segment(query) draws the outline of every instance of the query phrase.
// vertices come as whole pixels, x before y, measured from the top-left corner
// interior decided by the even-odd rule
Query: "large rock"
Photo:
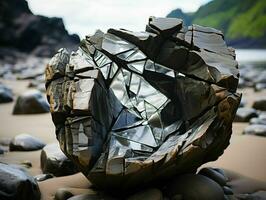
[[[63,152],[60,149],[59,145],[56,143],[52,144],[49,144],[44,147],[41,152],[41,168],[44,174],[45,173],[50,173],[56,176],[63,176],[73,174],[77,172],[77,170],[73,162],[67,158]]]
[[[250,119],[258,116],[258,114],[256,110],[251,108],[243,107],[239,108],[238,108],[234,121],[237,122],[249,122]]]
[[[37,90],[29,90],[21,95],[17,98],[15,106],[13,110],[13,114],[32,114],[45,113],[49,112],[49,105],[46,100],[43,96],[41,92]]]
[[[57,17],[50,18],[42,16],[33,15],[28,6],[27,1],[23,0],[4,0],[0,2],[0,30],[1,34],[0,41],[0,46],[3,47],[15,48],[21,51],[34,54],[38,56],[50,56],[54,53],[59,49],[59,45],[61,45],[74,49],[79,42],[79,37],[76,35],[70,35],[65,28],[62,18],[55,18]]]
[[[17,167],[9,165],[2,163],[0,163],[0,199],[5,200],[39,200],[41,196],[38,186],[38,185],[34,179],[34,178],[29,175],[23,170]]]
[[[98,187],[114,191],[123,191],[130,190],[141,185],[148,185],[178,174],[195,172],[199,166],[207,162],[217,159],[228,145],[232,129],[232,122],[241,99],[241,95],[236,92],[239,74],[238,66],[233,49],[226,46],[223,35],[220,31],[212,28],[195,25],[185,28],[181,19],[173,19],[151,17],[145,32],[135,32],[124,30],[109,29],[107,33],[99,31],[83,40],[79,50],[70,54],[66,49],[60,49],[48,64],[45,72],[46,78],[47,97],[49,101],[52,118],[56,128],[56,134],[62,150],[78,167],[90,181]]]
[[[11,90],[12,89],[7,88],[6,86],[1,83],[0,84],[0,103],[5,103],[12,102],[13,100],[13,94]]]
[[[15,136],[11,141],[9,145],[9,150],[12,151],[30,151],[42,149],[45,145],[41,140],[37,138],[27,134],[22,134]]]
[[[245,128],[243,133],[246,134],[252,135],[265,136],[266,138],[266,125],[262,124],[252,124],[254,125],[250,125]]]
[[[263,98],[256,99],[253,104],[252,107],[255,109],[259,110],[266,111],[266,97],[261,97]]]

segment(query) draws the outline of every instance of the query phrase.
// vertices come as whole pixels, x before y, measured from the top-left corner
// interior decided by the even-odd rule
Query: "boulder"
[[[266,97],[261,97],[263,98],[256,99],[253,104],[252,107],[255,109],[259,110],[266,111]]]
[[[266,136],[266,125],[260,124],[252,124],[254,125],[250,125],[245,128],[243,132],[243,134],[255,135],[262,136]]]
[[[0,103],[5,103],[12,102],[13,100],[13,94],[11,90],[11,89],[8,88],[4,85],[0,83]]]
[[[36,90],[30,90],[26,92],[19,96],[16,102],[15,106],[13,110],[13,114],[30,114],[45,113],[49,112],[49,105],[44,97],[40,91]]]
[[[10,141],[9,147],[10,151],[30,151],[42,149],[45,145],[41,140],[37,138],[27,134],[21,134],[16,136]]]
[[[53,174],[40,174],[35,176],[34,175],[35,180],[39,182],[49,179],[54,177]]]
[[[242,108],[238,108],[234,121],[237,122],[248,122],[251,118],[256,117],[258,116],[257,111],[255,109],[251,108],[244,107]]]
[[[1,46],[17,49],[24,52],[33,54],[37,56],[49,57],[58,50],[60,45],[74,49],[80,40],[76,34],[70,35],[65,28],[62,18],[52,17],[52,18],[36,15],[33,14],[29,8],[26,0],[10,0],[6,1],[0,1],[0,17],[1,21],[0,32],[1,32],[0,45]]]
[[[0,163],[0,199],[7,200],[13,200],[17,199],[22,200],[39,200],[41,196],[38,186],[37,182],[25,171],[15,166],[2,163]]]
[[[73,174],[77,172],[78,172],[75,166],[72,161],[65,156],[65,155],[61,150],[58,144],[56,143],[52,143],[54,144],[49,144],[44,147],[41,152],[41,168],[44,174],[45,173],[50,173],[56,176],[63,176]]]

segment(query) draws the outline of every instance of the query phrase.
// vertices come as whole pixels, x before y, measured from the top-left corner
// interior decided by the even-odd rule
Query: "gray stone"
[[[1,83],[0,84],[0,103],[5,103],[12,102],[13,100],[13,94],[11,90],[12,89],[7,88],[6,86]]]
[[[10,141],[9,147],[10,151],[30,151],[42,149],[45,145],[41,140],[28,134],[21,134],[16,136]]]
[[[266,89],[266,83],[256,83],[255,88],[254,87],[255,91],[261,91],[265,89]]]
[[[243,132],[243,134],[254,135],[262,136],[266,136],[266,125],[258,124],[252,124],[254,125],[250,125],[245,128]]]
[[[12,200],[16,199],[23,200],[39,200],[41,196],[38,186],[38,185],[34,179],[34,178],[30,176],[27,172],[21,169],[14,166],[9,165],[2,163],[0,163],[0,199],[7,200]]]
[[[238,108],[234,121],[237,122],[249,122],[250,119],[254,117],[257,117],[258,115],[257,111],[255,109],[251,108],[244,107],[242,108]]]
[[[15,106],[13,110],[13,114],[30,114],[45,113],[49,112],[49,105],[45,99],[40,91],[36,90],[30,90],[26,92],[19,96],[16,102]]]
[[[77,172],[77,170],[72,161],[65,156],[65,155],[60,149],[59,145],[56,143],[52,144],[49,144],[44,147],[41,152],[41,168],[44,174],[45,173],[50,173],[56,176],[63,176],[73,174]]]
[[[250,124],[257,124],[266,125],[266,117],[262,115],[258,115],[260,116],[256,118],[252,118],[250,121]]]
[[[35,176],[34,175],[34,179],[39,182],[49,179],[54,177],[53,174],[40,174]]]
[[[27,168],[31,168],[32,166],[32,164],[29,160],[25,160],[21,162],[22,163],[19,163]]]

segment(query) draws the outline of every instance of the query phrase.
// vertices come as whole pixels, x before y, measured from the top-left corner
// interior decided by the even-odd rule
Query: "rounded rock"
[[[41,140],[28,134],[21,134],[16,136],[10,141],[9,147],[10,151],[30,151],[42,149],[45,145]]]
[[[40,91],[36,90],[30,90],[20,95],[16,101],[16,102],[15,106],[13,110],[13,114],[32,114],[45,113],[49,112],[49,105]]]

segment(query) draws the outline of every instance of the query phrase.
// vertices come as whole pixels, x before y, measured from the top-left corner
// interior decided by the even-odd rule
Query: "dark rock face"
[[[42,141],[37,138],[27,134],[21,134],[16,136],[10,141],[9,147],[10,151],[30,151],[42,149],[45,145]]]
[[[244,134],[255,135],[262,136],[266,136],[266,125],[264,124],[255,124],[247,126],[244,130]]]
[[[60,149],[58,144],[48,144],[42,149],[41,156],[41,168],[44,174],[45,173],[50,173],[56,176],[61,176],[73,174],[77,172],[77,170],[75,166],[72,161],[67,158]]]
[[[11,90],[12,89],[7,88],[6,86],[1,83],[0,84],[0,103],[5,103],[12,102],[13,100],[13,94]]]
[[[36,90],[29,90],[21,95],[17,98],[16,103],[13,110],[13,114],[32,114],[45,113],[49,112],[49,106],[47,102],[40,91]]]
[[[161,18],[150,17],[145,33],[111,29],[105,34],[100,31],[82,41],[79,50],[70,55],[67,50],[61,49],[51,60],[46,70],[46,81],[47,95],[53,120],[56,127],[56,134],[62,150],[96,186],[110,190],[117,189],[125,191],[132,188],[158,181],[179,174],[195,172],[199,166],[208,161],[217,159],[228,145],[231,133],[232,122],[242,96],[235,92],[238,84],[238,64],[235,60],[234,50],[226,46],[221,32],[216,29],[194,25],[186,29],[181,19]]]
[[[256,100],[255,101],[252,107],[255,109],[259,110],[266,111],[266,97],[263,97],[265,98],[261,98]]]
[[[2,163],[0,163],[0,199],[7,200],[17,200],[15,199],[24,200],[39,200],[41,196],[38,186],[38,185],[35,180],[24,171],[14,166],[9,165]]]
[[[0,2],[0,30],[1,34],[0,39],[0,46],[2,47],[15,48],[21,51],[30,52],[37,56],[50,56],[56,52],[59,48],[58,44],[68,47],[72,49],[79,43],[79,37],[76,35],[69,35],[64,26],[63,22],[61,18],[50,18],[42,16],[37,16],[33,15],[28,6],[27,1],[23,0],[4,0]]]
[[[250,119],[258,116],[258,114],[256,110],[251,108],[243,107],[245,108],[239,108],[237,111],[234,121],[237,122],[248,122]]]

